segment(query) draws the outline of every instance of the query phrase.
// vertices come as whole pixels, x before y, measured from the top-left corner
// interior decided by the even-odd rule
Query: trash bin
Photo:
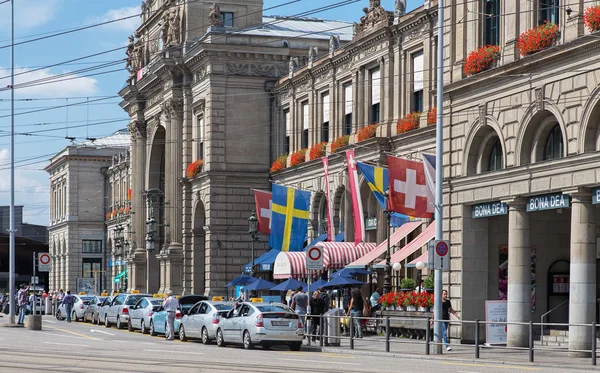
[[[339,308],[335,308],[328,311],[324,314],[324,321],[326,325],[326,336],[324,339],[324,344],[327,346],[340,346],[340,317],[344,315],[343,310]]]
[[[49,296],[45,298],[45,315],[51,315],[52,313],[52,300],[51,296]]]

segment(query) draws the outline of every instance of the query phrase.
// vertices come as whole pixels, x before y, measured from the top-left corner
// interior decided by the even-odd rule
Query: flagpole
[[[444,88],[443,84],[444,38],[444,0],[438,0],[438,27],[437,50],[437,82],[436,97],[437,101],[436,140],[436,169],[435,212],[435,240],[443,240],[442,220],[443,218],[442,211],[442,201],[443,159],[443,100]],[[442,323],[438,320],[442,320],[442,270],[435,268],[434,294],[435,298],[434,303],[434,333],[435,345],[434,351],[437,355],[442,353]]]
[[[10,215],[9,220],[9,303],[9,323],[14,325],[16,312],[15,285],[15,219],[14,215],[15,205],[15,186],[14,147],[15,143],[14,134],[14,74],[15,67],[14,60],[14,8],[15,0],[11,0],[11,5],[11,90],[11,107],[10,140],[10,206],[9,211]]]

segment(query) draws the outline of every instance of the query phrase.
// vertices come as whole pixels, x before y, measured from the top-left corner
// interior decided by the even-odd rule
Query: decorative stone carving
[[[214,4],[210,7],[209,14],[209,25],[213,27],[224,27],[224,21],[219,7],[216,3],[212,3]]]
[[[543,88],[541,87],[535,89],[535,101],[537,110],[540,111],[544,110],[544,105]]]
[[[132,34],[130,37],[129,35],[129,40],[126,52],[127,57],[126,60],[126,65],[125,67],[128,72],[132,75],[134,74],[134,61],[135,57],[134,50],[134,37]]]
[[[207,71],[206,67],[200,69],[194,73],[194,82],[198,82],[203,80],[206,76],[207,75]]]
[[[407,32],[403,35],[403,42],[407,42],[414,39],[419,37],[425,33],[425,27],[420,27],[422,28],[416,28]]]
[[[406,0],[395,0],[395,7],[394,11],[395,19],[399,19],[401,16],[405,15],[406,11]]]
[[[308,57],[310,62],[316,61],[318,58],[318,47],[314,46],[309,48],[309,53]]]
[[[299,67],[299,61],[298,57],[291,57],[289,61],[289,78],[292,78],[294,73]]]
[[[486,120],[487,114],[487,105],[485,104],[481,104],[478,109],[479,113],[479,121],[482,126],[486,126],[487,124],[487,118]]]
[[[132,140],[143,138],[147,137],[147,127],[145,122],[141,121],[134,121],[136,122],[132,122],[128,125],[128,129],[130,133]]]
[[[270,65],[248,64],[244,64],[228,63],[225,67],[225,71],[227,75],[252,76],[271,77],[280,78],[286,75],[288,69],[283,65]]]
[[[175,7],[170,11],[169,16],[169,26],[168,45],[179,45],[181,42],[181,19],[179,15],[179,7]]]
[[[330,36],[329,45],[329,56],[332,57],[336,50],[339,48],[340,44],[340,39],[339,35],[332,35]]]
[[[161,92],[158,93],[152,96],[150,96],[146,102],[147,103],[147,107],[150,107],[154,105],[158,102],[163,100],[163,93]]]
[[[171,99],[166,101],[161,104],[161,109],[166,118],[166,119],[170,119],[171,117],[178,116],[182,116],[183,114],[182,109],[183,111],[183,100],[181,99]]]
[[[370,0],[370,4],[369,8],[363,8],[364,15],[360,19],[360,23],[357,28],[356,34],[360,34],[381,24],[389,25],[389,17],[387,12],[381,5],[380,0]]]

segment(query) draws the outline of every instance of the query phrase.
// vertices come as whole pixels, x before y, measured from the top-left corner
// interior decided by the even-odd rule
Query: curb
[[[0,327],[9,328],[23,328],[26,326],[17,324],[4,323],[0,323]]]
[[[527,367],[542,367],[568,369],[576,369],[590,371],[595,371],[600,370],[600,367],[580,365],[559,364],[545,363],[531,363],[527,362],[507,361],[484,359],[465,358],[439,357],[436,355],[413,355],[397,353],[392,353],[369,351],[363,351],[324,347],[316,346],[309,346],[303,345],[302,348],[305,351],[351,355],[384,357],[392,357],[417,360],[431,360],[457,362],[502,365],[511,365]]]

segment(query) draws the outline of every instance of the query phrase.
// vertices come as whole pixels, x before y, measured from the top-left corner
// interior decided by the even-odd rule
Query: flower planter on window
[[[464,71],[467,76],[473,75],[490,68],[494,66],[498,60],[500,56],[500,50],[499,46],[495,45],[487,45],[470,52],[465,62],[464,67]]]
[[[427,116],[427,124],[430,125],[435,125],[437,121],[437,108],[434,106],[429,109]]]
[[[292,153],[290,160],[290,167],[304,163],[306,159],[306,154],[307,150],[308,149],[304,148]]]
[[[273,162],[273,163],[270,169],[270,172],[273,173],[280,171],[286,168],[287,166],[287,160],[288,154],[284,154],[280,156]]]
[[[201,172],[203,164],[203,159],[199,159],[189,164],[186,170],[186,174],[189,179],[193,178]]]
[[[517,48],[522,56],[527,56],[549,47],[555,44],[559,37],[560,33],[558,25],[546,22],[543,24],[528,30],[521,34],[517,42]]]
[[[376,132],[378,125],[378,123],[374,123],[366,126],[360,129],[357,134],[357,141],[360,142],[368,139],[373,138],[376,136]]]
[[[311,147],[309,153],[309,160],[313,160],[318,159],[324,156],[326,152],[327,142],[323,142],[316,144]]]
[[[588,30],[592,33],[600,30],[600,5],[588,7],[585,11],[584,18],[584,23]]]
[[[332,153],[337,151],[338,149],[348,145],[349,143],[350,136],[348,135],[344,135],[346,136],[341,136],[335,139],[332,143],[331,147],[331,151]]]
[[[419,123],[421,112],[414,112],[408,114],[403,118],[398,121],[397,128],[397,134],[408,132],[419,128]]]

